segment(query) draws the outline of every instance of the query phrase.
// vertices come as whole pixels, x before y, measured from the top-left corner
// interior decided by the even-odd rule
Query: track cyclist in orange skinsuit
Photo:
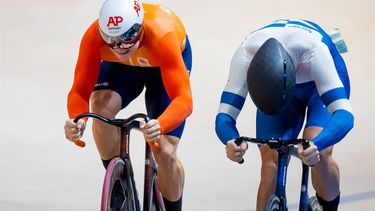
[[[141,127],[146,140],[153,140],[159,144],[159,148],[153,148],[153,153],[158,166],[158,177],[157,184],[164,197],[164,202],[167,210],[181,210],[184,179],[184,170],[182,164],[177,156],[177,147],[184,129],[185,119],[192,113],[192,96],[189,78],[192,60],[191,47],[183,25],[179,19],[172,11],[161,5],[149,4],[142,3],[138,0],[106,0],[101,9],[99,17],[87,30],[82,39],[72,87],[69,93],[67,105],[70,119],[66,121],[64,129],[66,138],[74,143],[82,136],[86,123],[82,120],[75,124],[71,119],[82,113],[90,111],[112,119],[132,101],[139,96],[145,87],[145,100],[147,112],[151,119],[147,124],[143,123]],[[107,167],[111,159],[119,154],[118,145],[120,136],[117,129],[94,120],[92,130],[98,151],[105,167]]]

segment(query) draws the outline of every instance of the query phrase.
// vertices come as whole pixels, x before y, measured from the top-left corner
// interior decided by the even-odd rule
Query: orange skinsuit
[[[101,37],[97,20],[87,29],[81,41],[78,59],[75,70],[74,81],[73,85],[69,93],[67,105],[69,117],[73,118],[82,113],[89,111],[89,99],[95,85],[99,72],[101,60],[116,62],[128,65],[145,67],[149,66],[156,67],[160,67],[162,79],[164,85],[171,102],[164,112],[157,119],[160,124],[162,135],[174,129],[192,113],[192,96],[188,74],[181,54],[185,47],[185,43],[186,33],[184,27],[177,16],[172,12],[163,6],[143,3],[144,13],[144,36],[138,49],[129,60],[122,60],[115,55]]]

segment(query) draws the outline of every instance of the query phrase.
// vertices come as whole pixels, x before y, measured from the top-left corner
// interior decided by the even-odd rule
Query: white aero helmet
[[[142,32],[142,25],[144,17],[144,11],[140,0],[106,0],[102,6],[99,16],[99,30],[102,37],[105,42],[114,48],[123,49],[138,48],[139,44],[139,40],[141,36]]]

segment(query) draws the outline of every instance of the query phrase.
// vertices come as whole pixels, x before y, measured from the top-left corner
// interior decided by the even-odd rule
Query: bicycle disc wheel
[[[281,210],[280,201],[279,197],[275,196],[277,195],[273,195],[267,200],[264,211],[277,211]]]
[[[139,201],[136,198],[134,187],[130,178],[127,178],[124,174],[125,164],[123,160],[119,158],[115,158],[111,160],[111,161],[107,169],[104,180],[102,194],[101,211],[138,211],[139,209],[136,203]]]
[[[312,211],[323,211],[323,209],[319,203],[319,202],[316,196],[313,196],[309,198],[309,210]]]

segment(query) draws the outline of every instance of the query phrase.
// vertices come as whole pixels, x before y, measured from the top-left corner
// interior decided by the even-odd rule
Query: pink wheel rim
[[[113,158],[107,168],[106,173],[104,179],[102,191],[101,207],[101,211],[107,211],[108,198],[110,185],[111,185],[111,179],[112,175],[115,165],[119,162],[123,162],[120,158],[116,157],[117,158]]]

